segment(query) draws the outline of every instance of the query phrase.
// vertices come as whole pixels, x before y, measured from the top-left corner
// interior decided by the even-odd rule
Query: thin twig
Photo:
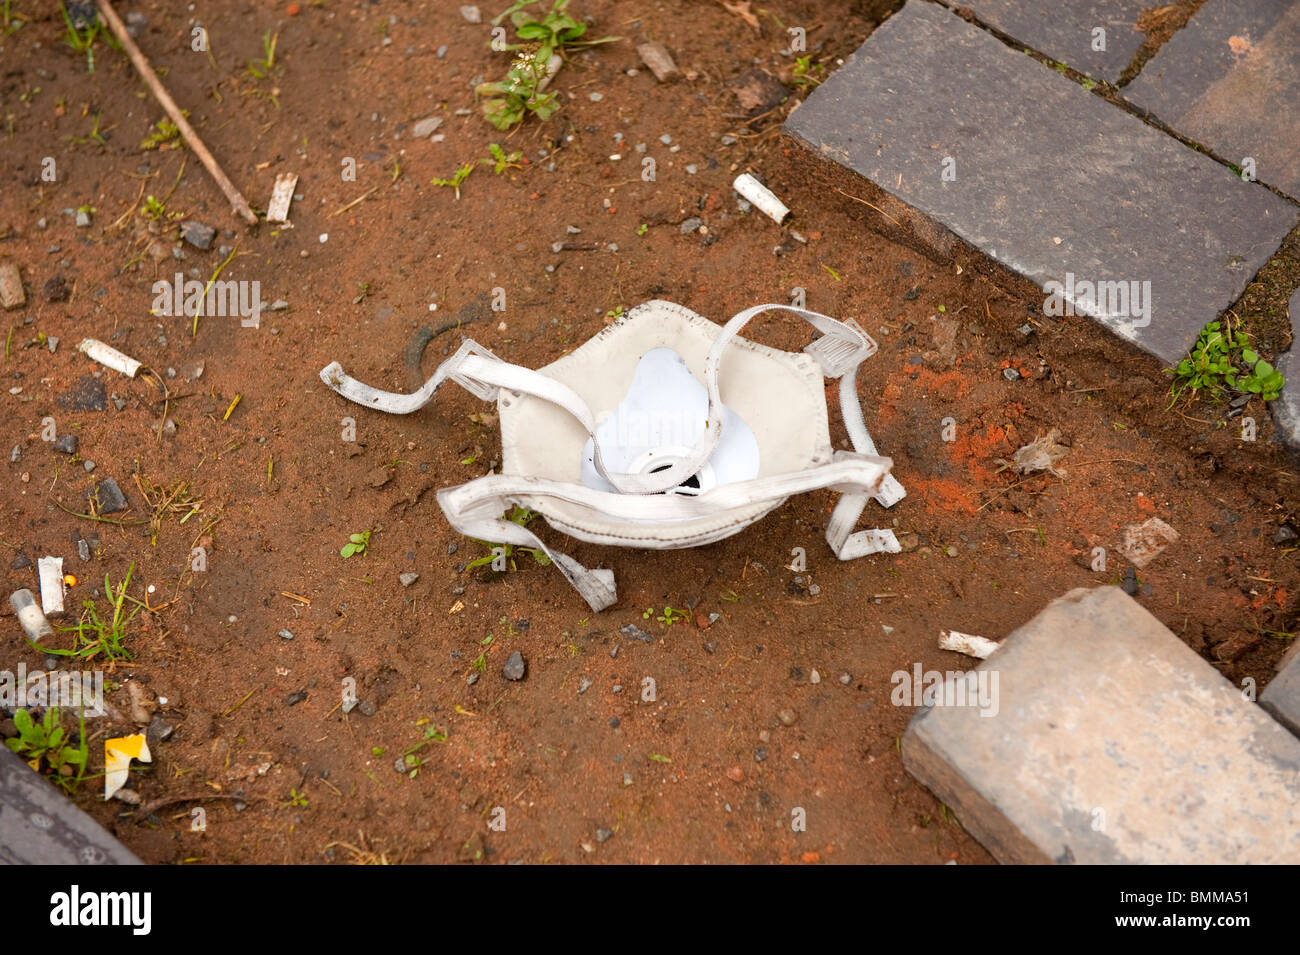
[[[129,34],[108,0],[96,0],[102,16],[152,93],[176,126],[187,144],[199,158],[240,216],[248,223],[254,225],[258,223],[258,219],[242,195],[225,174],[189,123],[184,114],[162,85],[154,71]]]
[[[331,218],[344,212],[363,201],[377,190],[380,186],[375,186],[351,202],[332,213],[327,218]]]
[[[901,228],[901,224],[897,220],[890,216],[878,207],[868,201],[844,192],[836,187],[837,192],[851,199],[867,206],[874,210]]]

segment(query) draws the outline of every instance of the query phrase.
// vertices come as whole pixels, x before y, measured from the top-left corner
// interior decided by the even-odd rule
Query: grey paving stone
[[[1256,179],[1300,199],[1300,4],[1271,0],[1210,0],[1195,13],[1186,26],[1165,43],[1122,94],[1183,135],[1239,166],[1245,157],[1254,157]]]
[[[1295,642],[1281,660],[1276,674],[1260,696],[1259,704],[1277,720],[1294,734],[1300,737],[1300,642]]]
[[[995,690],[994,707],[932,706],[914,716],[901,742],[904,767],[953,810],[963,826],[1003,863],[1263,864],[1300,862],[1300,742],[1138,604],[1115,587],[1072,590],[1015,632],[977,669]]]
[[[888,20],[787,120],[786,130],[838,163],[847,166],[997,260],[1046,289],[1049,282],[1149,282],[1151,314],[1113,309],[1096,320],[1170,364],[1182,358],[1203,326],[1236,299],[1300,217],[1299,209],[1256,183],[1244,183],[1231,170],[1189,148],[935,4],[913,0]],[[1096,316],[1107,310],[1087,307],[1080,297],[1075,309]],[[946,167],[956,173],[953,182],[942,179]]]
[[[1292,294],[1288,305],[1292,334],[1292,343],[1288,352],[1277,357],[1274,364],[1284,377],[1284,384],[1281,394],[1270,406],[1278,438],[1294,457],[1300,458],[1300,336],[1300,288]]]
[[[79,809],[50,783],[36,774],[17,756],[0,745],[0,864],[140,864],[140,860],[90,817]]]
[[[1136,27],[1138,15],[1151,4],[1149,0],[1003,0],[963,0],[961,6],[971,9],[980,20],[1031,48],[1090,76],[1112,83],[1117,81],[1146,38]],[[1105,31],[1098,36],[1093,33],[1098,29]],[[1100,50],[1094,49],[1094,45],[1105,47]]]

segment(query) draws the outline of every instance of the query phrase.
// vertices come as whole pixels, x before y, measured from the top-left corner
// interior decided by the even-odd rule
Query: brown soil
[[[62,42],[62,20],[44,15],[4,42],[4,190],[0,200],[0,254],[21,265],[30,305],[5,316],[13,328],[0,423],[5,475],[0,501],[5,590],[36,586],[33,569],[9,570],[13,556],[63,555],[77,577],[73,606],[131,567],[157,613],[133,621],[127,645],[135,660],[110,674],[143,682],[177,731],[131,781],[144,800],[240,796],[169,804],[144,818],[86,781],[75,800],[149,862],[360,862],[367,850],[407,862],[516,861],[989,863],[990,857],[902,767],[897,744],[913,710],[890,705],[894,671],[967,669],[973,661],[935,648],[941,627],[1001,638],[1071,587],[1119,582],[1127,564],[1116,550],[1124,527],[1158,515],[1182,538],[1141,573],[1141,602],[1230,679],[1266,683],[1296,619],[1294,550],[1272,541],[1295,507],[1295,480],[1257,401],[1258,442],[1242,442],[1222,406],[1169,404],[1162,369],[1083,320],[1043,318],[1036,294],[960,250],[927,254],[872,210],[827,188],[827,169],[778,133],[792,100],[747,125],[728,83],[758,66],[791,83],[783,25],[805,24],[813,57],[832,61],[857,47],[894,3],[787,3],[752,27],[719,3],[574,1],[576,12],[628,40],[574,56],[557,79],[564,109],[503,137],[474,113],[470,80],[505,68],[456,6],[316,3],[243,6],[216,0],[203,8],[214,55],[190,51],[191,14],[180,4],[121,5],[149,17],[139,42],[232,179],[263,207],[277,172],[300,174],[290,228],[241,226],[189,151],[139,149],[161,115],[122,55],[97,45],[95,73]],[[908,552],[838,563],[821,538],[832,496],[804,495],[732,539],[696,550],[644,553],[563,542],[579,561],[617,571],[621,603],[593,615],[554,569],[523,562],[497,579],[463,567],[484,549],[450,531],[431,492],[485,474],[500,450],[491,408],[452,388],[410,418],[385,417],[342,402],[316,376],[331,359],[376,387],[409,388],[403,356],[419,325],[464,321],[467,333],[508,360],[538,368],[600,331],[607,311],[665,297],[717,321],[759,301],[785,301],[798,285],[814,310],[858,320],[881,344],[859,378],[869,425],[909,496],[889,513],[873,507],[863,520],[897,528]],[[233,319],[150,316],[154,280],[212,276],[221,244],[239,247],[223,278],[260,281],[263,298],[289,302],[253,330]],[[150,519],[136,476],[151,487],[189,482],[201,513],[162,513],[158,531],[78,519],[93,481],[115,477],[133,505],[113,518]],[[96,371],[123,409],[69,411],[57,399],[95,369],[75,346],[86,335],[107,341],[162,373],[171,400],[149,379]],[[179,243],[170,224],[154,258],[136,194],[165,195],[180,175],[166,208],[224,229],[207,253]],[[998,461],[1054,426],[1071,447],[1060,478],[1000,471]],[[730,181],[753,169],[797,212],[792,231],[738,210]],[[528,162],[499,176],[481,165],[455,194],[429,182],[486,153],[496,141]],[[662,86],[639,64],[632,41],[664,42],[692,78]],[[772,315],[751,326],[751,337],[792,350],[808,341],[804,325]],[[40,439],[47,414],[97,463],[93,474]],[[274,76],[259,82],[245,70],[266,31],[279,32]],[[2,668],[42,665],[10,616]],[[664,605],[722,617],[709,628],[642,617]],[[399,775],[392,765],[433,726],[447,735],[421,748],[418,775]],[[341,685],[350,676],[374,715],[340,713]],[[436,113],[445,142],[412,141],[410,123]],[[130,722],[98,723],[91,766],[102,767],[101,737],[132,731]],[[528,659],[527,679],[507,683],[500,669],[515,649]],[[373,530],[365,556],[339,557],[349,533]],[[95,531],[103,549],[84,565],[71,541]],[[46,302],[42,287],[59,276],[73,289],[70,302]],[[451,330],[429,345],[425,372],[459,340]],[[796,545],[809,554],[803,587],[785,567]],[[639,178],[639,142],[659,164],[656,182]],[[197,545],[209,547],[207,572],[188,570]],[[61,210],[95,207],[88,230]],[[191,807],[206,808],[207,831],[191,832]],[[1107,548],[1107,571],[1090,570],[1092,547]],[[679,223],[700,216],[708,234],[682,234]],[[40,180],[44,156],[57,159],[57,182]],[[356,182],[340,180],[344,156],[358,160]],[[56,354],[33,343],[39,332],[62,339]],[[342,441],[343,417],[356,418],[357,442]],[[623,636],[629,622],[651,634],[652,644]],[[506,289],[506,312],[489,309],[495,287]],[[806,810],[806,832],[791,831],[793,810]],[[657,700],[642,701],[643,678],[656,681]],[[105,143],[85,142],[97,114]],[[595,248],[553,253],[557,241]],[[466,685],[481,652],[487,671]]]

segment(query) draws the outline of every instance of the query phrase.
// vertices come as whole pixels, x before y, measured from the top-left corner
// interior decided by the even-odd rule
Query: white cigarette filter
[[[63,615],[64,609],[63,558],[46,556],[38,559],[38,574],[40,586],[42,610],[47,617]]]
[[[746,173],[737,177],[733,184],[736,191],[779,225],[784,223],[791,213],[786,205],[751,174]]]
[[[110,346],[96,339],[83,339],[79,345],[79,350],[98,363],[128,376],[134,378],[142,366],[141,363]]]
[[[29,641],[39,644],[53,635],[52,628],[30,590],[23,588],[11,593],[10,602]]]

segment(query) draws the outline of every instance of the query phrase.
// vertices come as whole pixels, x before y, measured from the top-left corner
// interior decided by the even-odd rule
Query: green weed
[[[370,529],[363,532],[350,534],[348,542],[344,544],[340,551],[341,556],[345,559],[355,555],[364,555],[367,551],[371,533]]]
[[[12,739],[5,740],[5,745],[39,772],[43,765],[53,772],[53,780],[66,790],[73,791],[81,781],[86,769],[88,750],[83,712],[80,718],[79,745],[72,746],[61,724],[60,710],[56,707],[46,709],[40,723],[34,721],[27,710],[16,710],[12,719],[20,735]]]

